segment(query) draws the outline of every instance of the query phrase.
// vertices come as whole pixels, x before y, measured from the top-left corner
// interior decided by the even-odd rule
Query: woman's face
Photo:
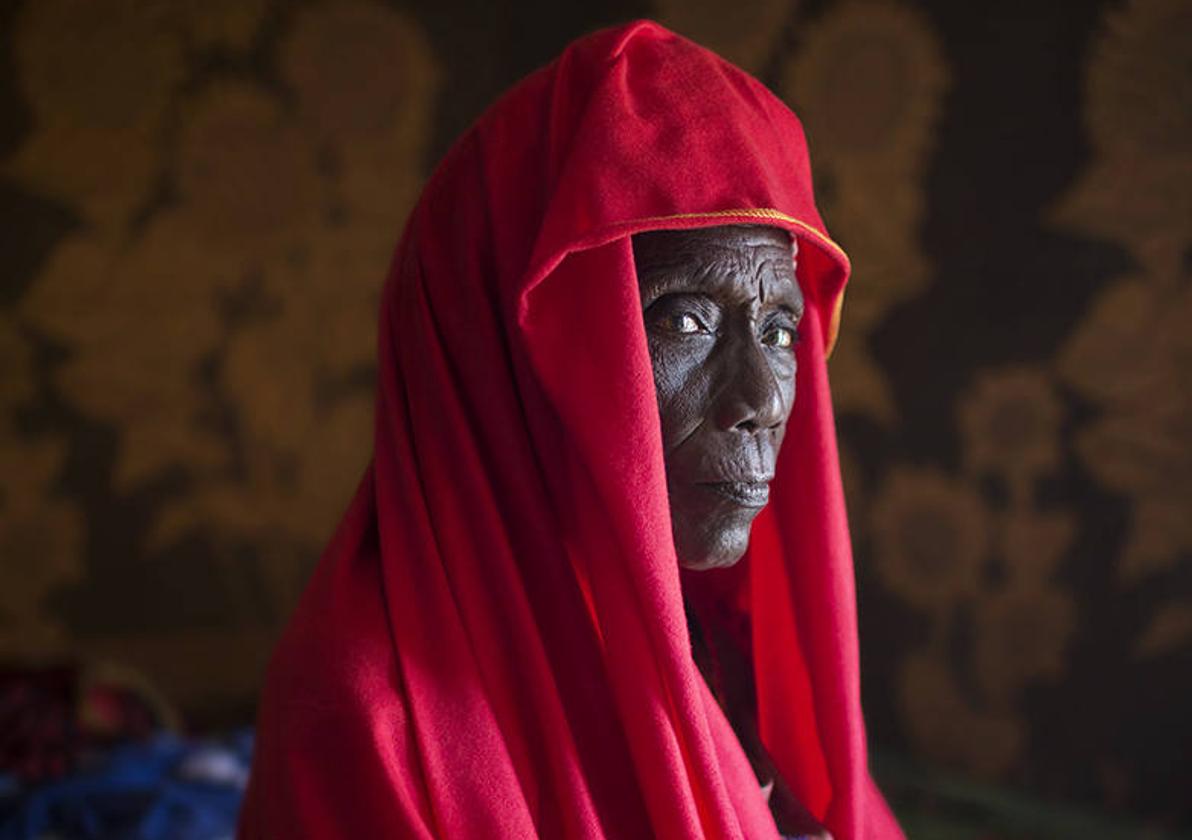
[[[660,415],[673,533],[680,565],[694,570],[728,566],[740,559],[747,547],[752,520],[767,502],[779,449],[795,397],[797,326],[805,305],[795,276],[793,239],[782,229],[757,226],[733,226],[684,231],[649,232],[633,236],[634,253]]]

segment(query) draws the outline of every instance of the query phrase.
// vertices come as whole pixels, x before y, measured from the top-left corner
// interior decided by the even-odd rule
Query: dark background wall
[[[264,657],[368,458],[374,309],[387,258],[422,179],[458,133],[507,86],[593,27],[653,15],[758,74],[805,118],[824,216],[855,261],[840,345],[831,364],[858,561],[866,705],[874,749],[1036,795],[1175,824],[1188,821],[1192,774],[1192,294],[1192,82],[1187,44],[1192,6],[1183,0],[1112,2],[620,2],[577,4],[470,0],[330,3],[29,0],[0,8],[0,646],[3,662],[112,661],[143,675],[194,722],[216,725],[248,720]]]

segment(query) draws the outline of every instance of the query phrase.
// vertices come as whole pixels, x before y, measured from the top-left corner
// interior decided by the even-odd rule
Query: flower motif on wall
[[[1099,411],[1078,434],[1077,451],[1089,472],[1104,486],[1131,501],[1129,532],[1117,571],[1128,585],[1172,570],[1192,549],[1192,520],[1186,510],[1192,493],[1192,394],[1187,375],[1192,366],[1192,336],[1186,326],[1192,316],[1192,291],[1187,260],[1192,244],[1192,164],[1186,152],[1192,139],[1192,65],[1188,64],[1185,33],[1192,24],[1192,8],[1180,0],[1133,0],[1107,17],[1107,26],[1092,51],[1086,87],[1086,120],[1095,153],[1088,168],[1053,212],[1057,224],[1093,237],[1105,237],[1128,247],[1141,269],[1100,292],[1057,356],[1057,373]],[[1186,602],[1177,597],[1161,606],[1135,643],[1136,656],[1147,658],[1174,651],[1192,635]]]
[[[188,107],[179,145],[176,177],[181,201],[178,211],[211,248],[238,255],[257,268],[274,261],[284,261],[320,228],[327,216],[327,187],[318,171],[315,144],[285,114],[275,98],[260,87],[246,82],[225,82],[209,87]]]
[[[217,539],[252,543],[259,582],[264,582],[274,618],[287,615],[305,583],[314,562],[348,504],[368,462],[372,441],[373,413],[371,396],[359,393],[313,411],[297,408],[308,419],[300,434],[293,429],[286,430],[292,447],[253,437],[246,447],[245,479],[210,479],[195,494],[165,509],[150,537],[156,545],[164,545],[186,534],[218,528]],[[243,560],[218,568],[232,591],[244,589]],[[246,615],[247,620],[260,620],[260,616]]]
[[[34,394],[34,383],[32,373],[32,349],[10,317],[0,314],[0,412],[7,412],[15,405],[29,400]],[[8,418],[0,416],[0,422],[4,422]]]
[[[1068,642],[1076,628],[1077,616],[1075,601],[1070,593],[1042,585],[1011,585],[980,599],[976,605],[974,617],[976,634],[974,650],[974,673],[987,701],[995,708],[1008,709],[1021,688],[1040,678],[1056,679],[1064,672],[1064,655]]]
[[[845,195],[836,201],[829,212],[833,232],[845,240],[853,265],[853,275],[847,287],[843,311],[844,324],[830,360],[834,405],[839,413],[856,412],[891,425],[897,420],[893,395],[885,375],[874,359],[869,346],[869,335],[894,303],[910,297],[927,282],[930,266],[910,231],[881,218],[881,210],[865,208],[873,199],[861,201]],[[898,193],[896,189],[886,195]]]
[[[211,425],[212,397],[202,379],[221,351],[226,327],[221,304],[250,278],[284,265],[317,228],[320,218],[320,183],[311,147],[284,121],[278,106],[255,86],[227,82],[205,90],[192,105],[179,142],[178,203],[155,215],[134,241],[99,233],[80,233],[61,243],[21,304],[32,323],[69,347],[70,356],[54,377],[64,396],[86,414],[111,424],[122,434],[113,485],[124,492],[173,465],[198,473],[225,467],[230,456],[227,443]]]
[[[79,562],[82,534],[82,519],[75,507],[55,494],[54,486],[67,452],[63,442],[44,438],[28,439],[18,436],[11,421],[14,410],[34,397],[31,350],[9,317],[0,313],[0,509],[0,655],[35,658],[60,651],[66,640],[65,628],[46,603],[48,595],[80,578],[82,569]]]
[[[389,242],[348,231],[313,241],[306,262],[277,279],[277,288],[286,290],[278,317],[248,326],[233,336],[221,384],[239,406],[249,444],[270,446],[323,474],[326,465],[315,466],[324,454],[345,461],[346,478],[333,484],[353,483],[371,447],[372,370],[380,291],[386,272]],[[318,527],[328,515],[335,519],[337,504],[330,511],[312,519],[312,511],[295,511],[291,522],[300,532],[307,527]],[[351,423],[350,417],[365,421],[356,426],[359,434],[335,437],[336,423]],[[365,411],[347,409],[358,402]],[[322,435],[327,435],[325,447],[317,443]]]
[[[257,549],[259,570],[281,615],[285,613],[361,477],[372,445],[372,378],[380,290],[402,222],[417,194],[438,74],[421,30],[401,13],[375,2],[314,3],[298,12],[279,49],[280,74],[293,91],[297,108],[292,125],[259,96],[220,96],[223,118],[208,118],[189,146],[193,177],[182,179],[200,227],[214,238],[230,238],[241,253],[263,255],[239,288],[258,300],[250,317],[233,319],[214,384],[235,415],[237,456],[230,469],[211,469],[200,478],[194,494],[165,509],[151,536],[157,546],[215,525],[220,540],[249,540]],[[300,193],[263,195],[249,218],[230,225],[232,194],[196,198],[209,180],[240,183],[257,178],[265,190],[278,180],[298,180]],[[279,167],[306,173],[296,179],[280,172]],[[318,159],[317,182],[306,166]]]
[[[1170,603],[1157,610],[1135,645],[1135,656],[1141,659],[1146,659],[1187,650],[1187,646],[1192,642],[1192,601]]]
[[[58,247],[20,306],[32,325],[66,347],[67,355],[54,372],[54,384],[80,412],[111,425],[120,437],[112,486],[124,494],[169,470],[183,470],[186,489],[164,500],[150,531],[149,550],[160,550],[187,534],[201,534],[211,542],[231,592],[246,592],[243,565],[220,561],[248,544],[279,611],[283,615],[360,479],[372,441],[372,374],[379,295],[395,242],[418,188],[437,75],[422,32],[403,15],[375,2],[313,4],[299,10],[279,49],[282,75],[293,91],[293,107],[283,107],[275,93],[251,81],[223,79],[206,85],[179,101],[174,155],[165,171],[172,181],[168,204],[157,210],[131,238],[101,230],[73,235]],[[189,7],[171,8],[173,30],[187,32]],[[221,46],[219,39],[195,31],[186,36],[193,46]],[[245,8],[240,33],[249,40],[255,15]]]
[[[979,710],[964,697],[946,665],[939,659],[921,653],[908,656],[902,663],[897,681],[897,697],[909,739],[927,756],[946,765],[959,766],[984,777],[995,778],[1005,773],[1021,753],[1025,741],[1021,722],[1008,714]]]
[[[928,281],[930,266],[917,240],[924,207],[922,170],[934,144],[933,135],[948,77],[940,45],[924,14],[902,3],[863,1],[837,4],[804,29],[801,48],[788,65],[780,88],[805,123],[820,186],[821,204],[830,227],[852,256],[854,273],[844,313],[848,323],[833,358],[834,401],[839,411],[861,412],[887,423],[895,421],[893,402],[884,377],[871,356],[866,343],[871,330],[892,305],[917,293]]]
[[[1023,367],[1006,370],[984,371],[959,404],[959,425],[963,437],[965,465],[976,474],[991,474],[1004,478],[1017,499],[1028,500],[1031,482],[1055,467],[1059,459],[1058,438],[1063,409],[1047,374],[1041,369]]]
[[[937,471],[900,468],[890,474],[878,498],[873,501],[871,520],[876,571],[888,589],[911,605],[934,611],[945,611],[960,598],[973,595],[979,590],[987,547],[987,514],[982,500],[973,486]]]
[[[1076,532],[1076,517],[1069,512],[1043,512],[1024,505],[1012,509],[1000,519],[998,532],[1004,571],[1007,578],[1013,585],[1040,585],[1051,578],[1071,545]]]
[[[4,561],[3,584],[0,588],[0,655],[24,659],[51,656],[63,652],[68,639],[67,629],[46,601],[54,593],[82,579],[81,551],[82,546],[83,520],[78,510],[68,502],[40,497],[39,492],[47,490],[53,469],[35,476],[27,472],[17,474],[26,481],[39,483],[24,487],[24,492],[12,487],[6,479],[0,491],[5,500],[0,506],[0,557]],[[28,459],[23,463],[13,463],[13,450],[30,448],[29,442],[13,440],[0,433],[0,469],[28,468]],[[64,447],[55,447],[42,453],[48,457],[38,459],[57,465],[64,453]]]
[[[267,542],[271,540],[316,551],[330,538],[333,527],[341,517],[367,463],[371,450],[373,421],[372,396],[357,395],[311,413],[311,421],[301,442],[312,451],[298,454],[292,449],[255,440],[248,456],[248,480],[213,482],[199,492],[184,511],[163,518],[161,540],[172,536],[170,529],[181,531],[188,527],[214,522],[231,533]]]
[[[264,572],[281,609],[309,568],[301,563],[323,546],[350,498],[372,449],[372,370],[380,293],[392,244],[387,235],[359,230],[331,232],[309,242],[303,257],[274,270],[265,281],[273,302],[270,315],[242,324],[232,331],[217,384],[236,411],[244,462],[239,472],[214,471],[201,482],[195,494],[166,510],[152,536],[157,544],[166,544],[188,532],[216,525],[225,536],[247,539],[260,546],[266,559]]]
[[[280,48],[279,63],[283,78],[293,87],[304,132],[321,146],[336,176],[340,199],[351,217],[376,226],[385,226],[395,236],[421,184],[421,163],[431,129],[432,103],[438,91],[439,72],[424,34],[418,26],[401,12],[380,3],[351,0],[313,4],[300,12]]]
[[[924,14],[909,5],[881,0],[863,0],[836,5],[804,30],[803,47],[788,67],[784,88],[805,121],[818,162],[842,167],[839,176],[865,182],[869,169],[915,171],[929,149],[947,79],[939,42]],[[844,170],[852,163],[861,166],[866,173],[853,175]]]
[[[199,48],[227,48],[243,50],[248,48],[269,11],[271,0],[171,0],[170,8],[180,19],[180,27],[190,43]]]
[[[65,398],[86,414],[110,424],[122,435],[112,483],[123,492],[172,466],[215,465],[226,459],[225,445],[200,421],[208,404],[200,384],[201,365],[216,348],[221,332],[216,293],[220,281],[226,282],[231,268],[188,236],[190,230],[165,221],[152,226],[130,247],[96,234],[78,234],[61,243],[22,302],[22,310],[31,323],[68,347],[68,357],[55,371],[53,379]]]
[[[724,4],[715,0],[658,0],[658,19],[665,25],[715,52],[734,64],[756,74],[763,71],[777,40],[795,6],[787,0],[746,0],[734,4],[729,14]]]
[[[1182,0],[1132,0],[1108,16],[1105,29],[1092,51],[1086,83],[1086,121],[1095,152],[1091,165],[1056,210],[1056,221],[1065,227],[1125,243],[1156,278],[1176,276],[1187,251],[1192,222],[1192,163],[1186,150],[1192,146],[1192,69],[1187,60],[1186,32],[1192,31],[1192,6]]]
[[[162,128],[171,99],[186,73],[181,41],[166,6],[127,0],[99,3],[70,0],[39,0],[22,4],[12,41],[17,79],[32,111],[33,130],[5,169],[33,189],[78,207],[89,219],[102,223],[121,223],[148,198],[161,165]]]
[[[1192,114],[1187,107],[1190,95],[1190,67],[1177,59],[1187,56],[1187,41],[1183,36],[1192,28],[1192,9],[1179,0],[1132,0],[1122,8],[1110,13],[1104,33],[1089,66],[1089,94],[1088,122],[1096,142],[1110,153],[1132,151],[1184,158],[1192,139]],[[1182,102],[1167,99],[1170,94],[1184,95]]]
[[[1188,371],[1192,369],[1192,333],[1187,326],[1192,316],[1192,285],[1179,289],[1131,278],[1108,288],[1098,299],[1062,349],[1057,363],[1061,375],[1085,397],[1100,405],[1103,413],[1077,435],[1077,450],[1090,473],[1105,486],[1130,498],[1134,503],[1129,541],[1122,556],[1121,574],[1128,581],[1172,566],[1181,553],[1192,549],[1192,519],[1187,514],[1187,501],[1192,495],[1192,390],[1188,386]]]

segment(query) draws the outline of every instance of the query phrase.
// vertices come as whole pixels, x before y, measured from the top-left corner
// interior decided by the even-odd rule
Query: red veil
[[[798,119],[757,81],[707,51],[650,22],[639,22],[587,36],[508,93],[457,142],[432,177],[407,225],[382,299],[374,458],[271,663],[261,706],[257,757],[241,823],[241,837],[660,838],[776,838],[773,821],[741,748],[692,660],[668,512],[660,429],[629,237],[635,231],[742,223],[775,225],[799,237],[798,276],[809,305],[799,352],[798,394],[769,507],[755,523],[750,552],[735,570],[698,581],[702,592],[750,627],[761,737],[792,789],[840,840],[902,836],[869,776],[860,704],[853,573],[825,363],[848,270],[847,257],[827,236],[814,204],[804,136]]]

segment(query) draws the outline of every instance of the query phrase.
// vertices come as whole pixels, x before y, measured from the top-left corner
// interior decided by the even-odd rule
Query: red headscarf
[[[751,549],[737,569],[700,580],[701,590],[751,627],[760,734],[786,781],[839,840],[902,836],[869,777],[860,705],[853,575],[825,364],[849,264],[815,210],[804,137],[798,119],[760,83],[703,49],[650,22],[639,22],[585,37],[508,93],[458,141],[432,177],[407,225],[381,305],[374,458],[272,661],[261,707],[257,758],[241,824],[241,837],[632,838],[774,838],[777,832],[743,751],[692,660],[669,516],[659,421],[629,236],[638,231],[746,223],[779,226],[799,238],[798,277],[808,303],[799,353],[798,394],[768,508],[754,525]]]

